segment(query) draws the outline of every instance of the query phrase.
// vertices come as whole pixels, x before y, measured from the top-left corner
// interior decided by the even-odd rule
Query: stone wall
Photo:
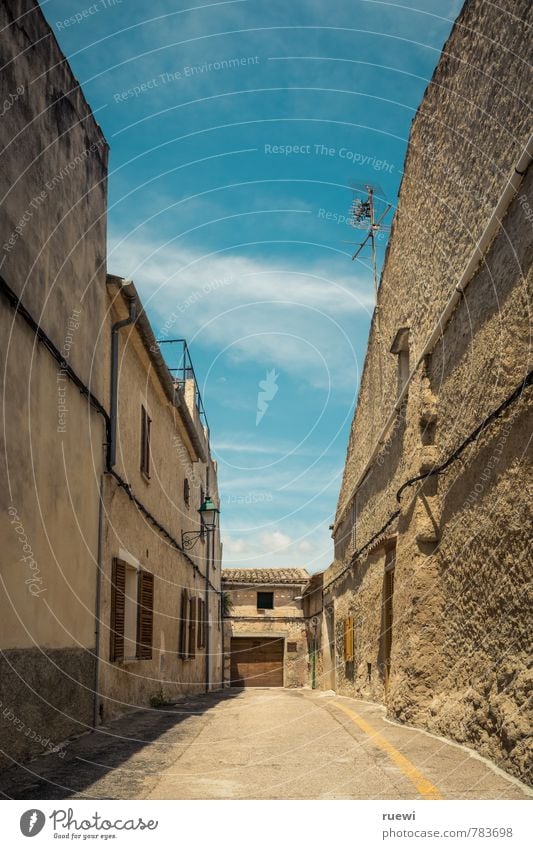
[[[307,631],[301,600],[295,601],[294,597],[302,595],[303,586],[276,586],[264,585],[241,587],[224,582],[223,587],[230,595],[233,603],[231,614],[225,621],[225,680],[230,681],[230,659],[231,637],[241,637],[258,635],[282,637],[284,641],[284,687],[300,687],[310,683]],[[257,612],[257,590],[274,591],[274,609]],[[288,652],[288,643],[296,643],[296,652]]]
[[[531,425],[528,389],[442,473],[397,494],[404,482],[445,462],[486,417],[511,395],[531,368],[528,305],[531,294],[531,168],[470,285],[433,351],[416,372],[385,443],[355,497],[356,527],[352,535],[352,494],[398,393],[398,355],[389,352],[399,329],[407,327],[410,368],[414,365],[456,284],[528,139],[528,93],[533,89],[520,20],[532,17],[529,2],[506,2],[497,9],[478,0],[467,2],[447,43],[413,124],[402,185],[381,283],[350,439],[335,528],[336,561],[325,577],[325,604],[334,607],[336,687],[342,692],[385,701],[392,716],[448,735],[486,754],[510,772],[525,778],[532,762],[527,742],[526,653],[531,641],[530,620],[524,604],[527,562],[525,450]],[[386,546],[396,539],[391,656],[387,667],[384,614]],[[356,630],[354,664],[344,664],[341,649],[343,620],[353,615]]]

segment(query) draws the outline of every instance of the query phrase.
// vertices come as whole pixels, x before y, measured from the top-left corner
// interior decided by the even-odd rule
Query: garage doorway
[[[283,687],[284,645],[284,637],[275,638],[258,636],[253,638],[247,637],[232,637],[231,642],[231,679],[230,683],[232,687]]]

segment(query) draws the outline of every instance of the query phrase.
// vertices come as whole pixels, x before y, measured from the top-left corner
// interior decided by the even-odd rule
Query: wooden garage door
[[[283,652],[284,642],[283,638],[231,638],[231,686],[240,687],[283,687]]]

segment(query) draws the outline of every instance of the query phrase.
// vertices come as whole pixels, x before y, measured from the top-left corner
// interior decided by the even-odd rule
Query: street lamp
[[[202,536],[206,533],[214,533],[217,527],[219,510],[208,493],[198,511],[200,515],[200,520],[201,526],[199,531],[189,532],[182,532],[182,545],[185,550],[191,549]]]

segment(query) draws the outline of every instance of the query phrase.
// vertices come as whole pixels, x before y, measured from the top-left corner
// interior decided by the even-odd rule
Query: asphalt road
[[[170,708],[134,711],[91,734],[86,734],[69,744],[63,760],[55,754],[43,756],[22,767],[8,768],[0,778],[0,793],[4,798],[29,799],[99,798],[104,799],[525,799],[533,793],[468,750],[420,731],[388,722],[381,707],[355,700],[303,690],[257,689],[240,691],[234,690],[193,698]]]

